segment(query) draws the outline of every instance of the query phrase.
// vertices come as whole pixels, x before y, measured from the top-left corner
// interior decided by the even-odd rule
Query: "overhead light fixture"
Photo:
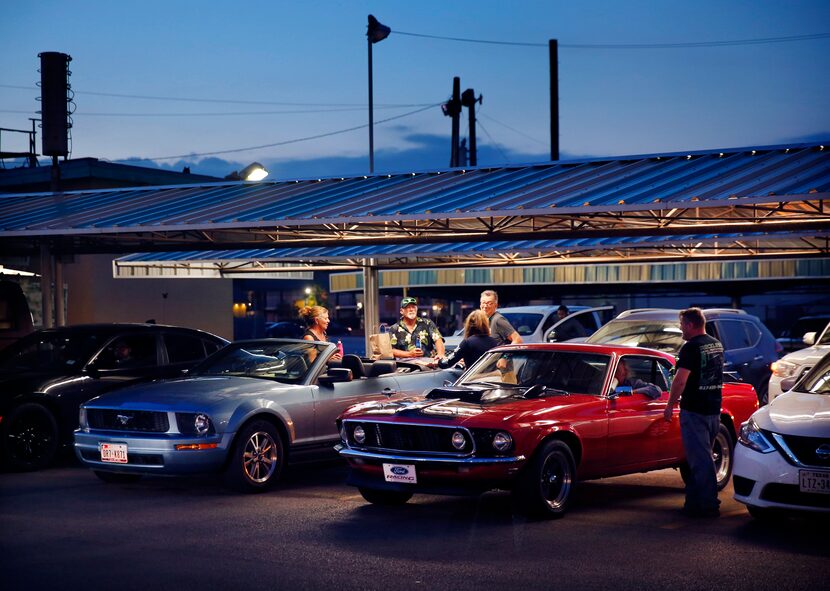
[[[267,177],[269,173],[261,163],[253,162],[240,171],[235,171],[224,178],[230,180],[259,181]]]

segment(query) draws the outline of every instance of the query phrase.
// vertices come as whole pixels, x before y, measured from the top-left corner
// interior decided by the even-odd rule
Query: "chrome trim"
[[[335,450],[342,456],[349,458],[369,459],[398,462],[419,463],[436,463],[453,464],[474,465],[507,464],[520,462],[527,459],[524,455],[507,457],[479,458],[473,458],[430,456],[430,457],[381,454],[363,451],[345,447],[342,445],[336,445]]]
[[[444,455],[451,457],[458,458],[475,454],[477,452],[475,439],[470,429],[460,426],[438,425],[430,423],[407,422],[395,421],[387,421],[352,419],[344,419],[341,424],[352,423],[370,424],[373,425],[376,433],[376,440],[382,443],[382,439],[380,433],[380,425],[386,425],[393,426],[403,425],[427,428],[439,428],[464,431],[467,435],[471,444],[472,449],[468,452],[431,452],[429,453]],[[392,448],[369,446],[360,445],[361,448],[380,450],[405,451],[409,450],[396,450]]]
[[[772,436],[791,462],[798,467],[821,470],[827,470],[827,466],[814,465],[805,463],[800,461],[786,444],[782,435],[771,431]]]

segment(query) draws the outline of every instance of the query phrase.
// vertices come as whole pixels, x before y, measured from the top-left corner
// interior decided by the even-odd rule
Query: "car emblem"
[[[824,444],[820,445],[815,452],[817,457],[824,459],[830,458],[830,444]]]
[[[396,466],[391,469],[394,474],[399,475],[403,475],[408,474],[409,470],[406,468],[398,466]]]
[[[115,416],[122,426],[126,426],[133,418],[133,416],[129,415],[128,415],[119,414]]]

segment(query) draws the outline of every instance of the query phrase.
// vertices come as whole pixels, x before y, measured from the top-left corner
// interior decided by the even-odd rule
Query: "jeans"
[[[717,509],[719,505],[716,475],[712,454],[712,449],[719,427],[719,415],[705,415],[681,409],[680,415],[681,437],[690,474],[686,484],[686,497],[685,508],[693,510],[704,510]]]

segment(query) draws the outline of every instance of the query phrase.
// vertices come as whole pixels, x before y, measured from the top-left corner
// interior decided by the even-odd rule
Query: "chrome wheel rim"
[[[279,460],[276,443],[272,437],[266,432],[259,431],[252,434],[246,443],[243,453],[243,468],[248,479],[256,483],[263,483],[269,480],[276,470]]]
[[[572,482],[572,476],[569,464],[565,458],[560,454],[554,454],[549,455],[545,460],[540,473],[540,482],[542,494],[548,506],[553,510],[557,510],[562,508],[568,497]]]
[[[54,441],[48,422],[45,418],[35,413],[27,413],[16,421],[14,426],[8,434],[10,451],[18,458],[27,461],[36,461],[46,456]]]
[[[712,451],[712,457],[716,472],[716,477],[718,484],[728,478],[731,459],[729,442],[727,440],[727,435],[720,431],[716,436]]]

